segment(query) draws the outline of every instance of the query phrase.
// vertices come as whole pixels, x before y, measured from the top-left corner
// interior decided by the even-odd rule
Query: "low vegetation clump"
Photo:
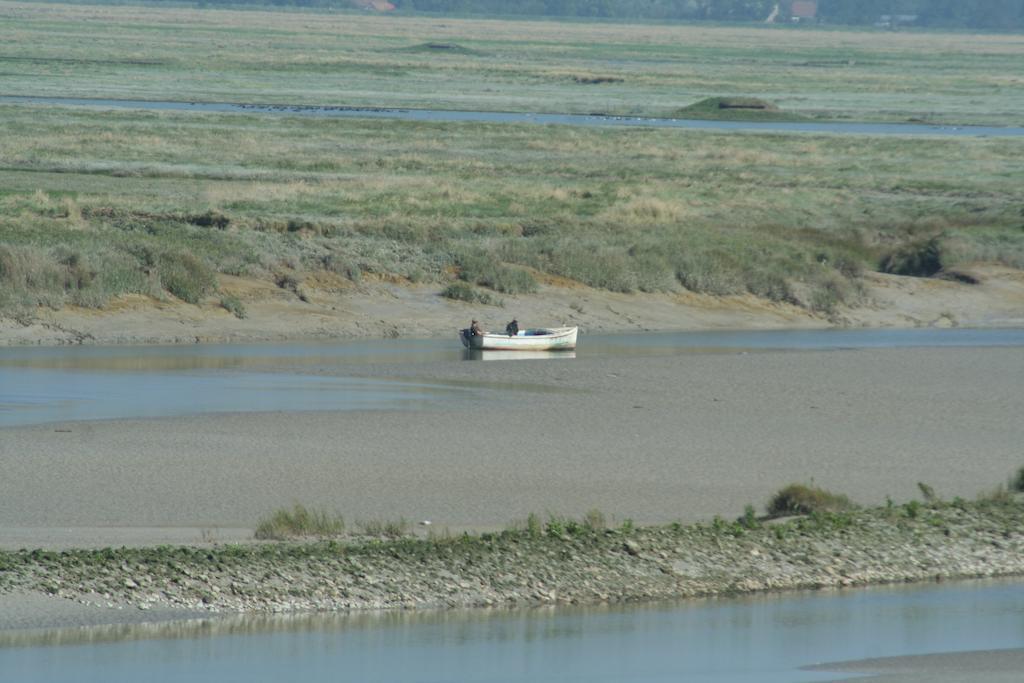
[[[459,276],[462,280],[500,292],[511,294],[531,293],[537,290],[537,284],[532,275],[521,267],[513,267],[499,261],[494,255],[482,250],[464,250],[454,257],[459,270]]]
[[[901,246],[885,255],[879,264],[881,272],[918,277],[931,277],[943,269],[943,256],[941,242],[936,236],[928,239],[914,242]]]
[[[254,535],[257,540],[284,540],[311,537],[329,537],[342,535],[346,531],[343,516],[320,510],[311,510],[297,503],[292,509],[279,509],[268,517],[259,521]]]
[[[161,282],[165,290],[187,303],[196,304],[207,295],[213,292],[217,284],[216,274],[212,268],[190,252],[182,251],[178,252],[165,252],[156,259]]]
[[[1010,490],[1020,493],[1024,493],[1024,467],[1020,467],[1010,481]]]
[[[795,515],[806,515],[815,513],[838,512],[848,511],[856,507],[846,495],[834,493],[816,486],[794,483],[783,488],[774,495],[769,502],[766,509],[769,516],[776,517]]]
[[[477,303],[488,305],[501,306],[503,302],[497,297],[487,292],[474,287],[468,283],[461,281],[457,281],[449,285],[442,291],[441,295],[446,298],[469,303]]]

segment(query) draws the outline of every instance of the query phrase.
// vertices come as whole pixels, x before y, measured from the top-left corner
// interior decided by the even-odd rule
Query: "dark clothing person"
[[[519,328],[517,320],[513,319],[506,327],[506,332],[509,337],[515,336],[519,333]]]
[[[481,336],[485,334],[481,328],[477,320],[472,320],[470,330],[470,336]]]

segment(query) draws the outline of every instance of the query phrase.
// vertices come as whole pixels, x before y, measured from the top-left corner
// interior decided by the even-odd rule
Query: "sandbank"
[[[456,407],[437,407],[426,401],[419,409],[337,412],[218,414],[179,418],[65,423],[0,429],[0,548],[18,548],[222,542],[243,539],[263,515],[295,503],[341,512],[348,521],[403,518],[451,531],[501,528],[532,513],[579,516],[596,507],[611,520],[659,523],[737,517],[748,503],[760,509],[774,491],[790,482],[809,482],[844,493],[863,505],[919,497],[918,482],[928,483],[942,496],[971,498],[1004,482],[1021,464],[1020,444],[1024,442],[1024,348],[942,349],[935,348],[812,352],[694,353],[668,357],[606,358],[495,363],[403,363],[355,367],[351,373],[449,383],[469,391],[472,398]]]

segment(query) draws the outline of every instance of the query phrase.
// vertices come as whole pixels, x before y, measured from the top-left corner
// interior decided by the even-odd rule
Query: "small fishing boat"
[[[460,330],[460,338],[465,348],[477,350],[534,351],[573,350],[576,346],[578,327],[562,327],[558,328],[533,328],[519,331],[516,335],[493,333],[488,333],[473,335],[469,328]]]

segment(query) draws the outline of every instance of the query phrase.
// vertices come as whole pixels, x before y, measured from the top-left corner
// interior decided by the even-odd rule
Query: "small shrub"
[[[160,278],[163,288],[186,303],[197,304],[204,297],[215,289],[217,284],[215,271],[201,260],[190,253],[184,252],[165,252],[158,257],[157,262]]]
[[[478,303],[486,305],[491,305],[500,306],[504,303],[499,299],[485,292],[479,290],[467,283],[462,281],[458,281],[451,284],[442,291],[441,296],[451,299],[471,303]]]
[[[313,536],[318,537],[335,536],[343,534],[345,530],[344,519],[339,515],[333,515],[324,511],[310,510],[297,503],[291,510],[281,509],[259,522],[255,531],[255,538],[267,540],[283,540],[288,538]]]
[[[800,484],[790,484],[779,491],[770,501],[767,507],[767,511],[770,516],[806,515],[818,512],[838,512],[853,509],[854,505],[846,495],[836,494],[818,487]]]
[[[551,537],[559,537],[567,533],[567,520],[551,515],[545,527],[545,534]]]
[[[210,210],[202,214],[199,214],[188,217],[188,222],[194,225],[202,227],[214,227],[220,229],[226,229],[230,223],[230,218],[216,210]]]
[[[921,503],[916,500],[911,500],[903,506],[906,516],[911,519],[916,519],[920,515]]]
[[[237,296],[230,294],[223,294],[220,300],[220,304],[224,309],[233,314],[236,318],[243,319],[247,317],[247,313],[244,304]]]
[[[737,521],[743,528],[751,530],[756,529],[760,527],[760,521],[758,520],[754,506],[747,504],[744,509],[744,514]]]
[[[883,272],[901,275],[920,277],[930,277],[942,270],[943,266],[941,243],[938,238],[934,237],[927,240],[915,242],[900,247],[886,255],[880,263],[880,268]]]
[[[526,530],[529,536],[536,538],[541,536],[543,532],[543,526],[538,515],[534,513],[530,513],[527,518],[526,523]]]

